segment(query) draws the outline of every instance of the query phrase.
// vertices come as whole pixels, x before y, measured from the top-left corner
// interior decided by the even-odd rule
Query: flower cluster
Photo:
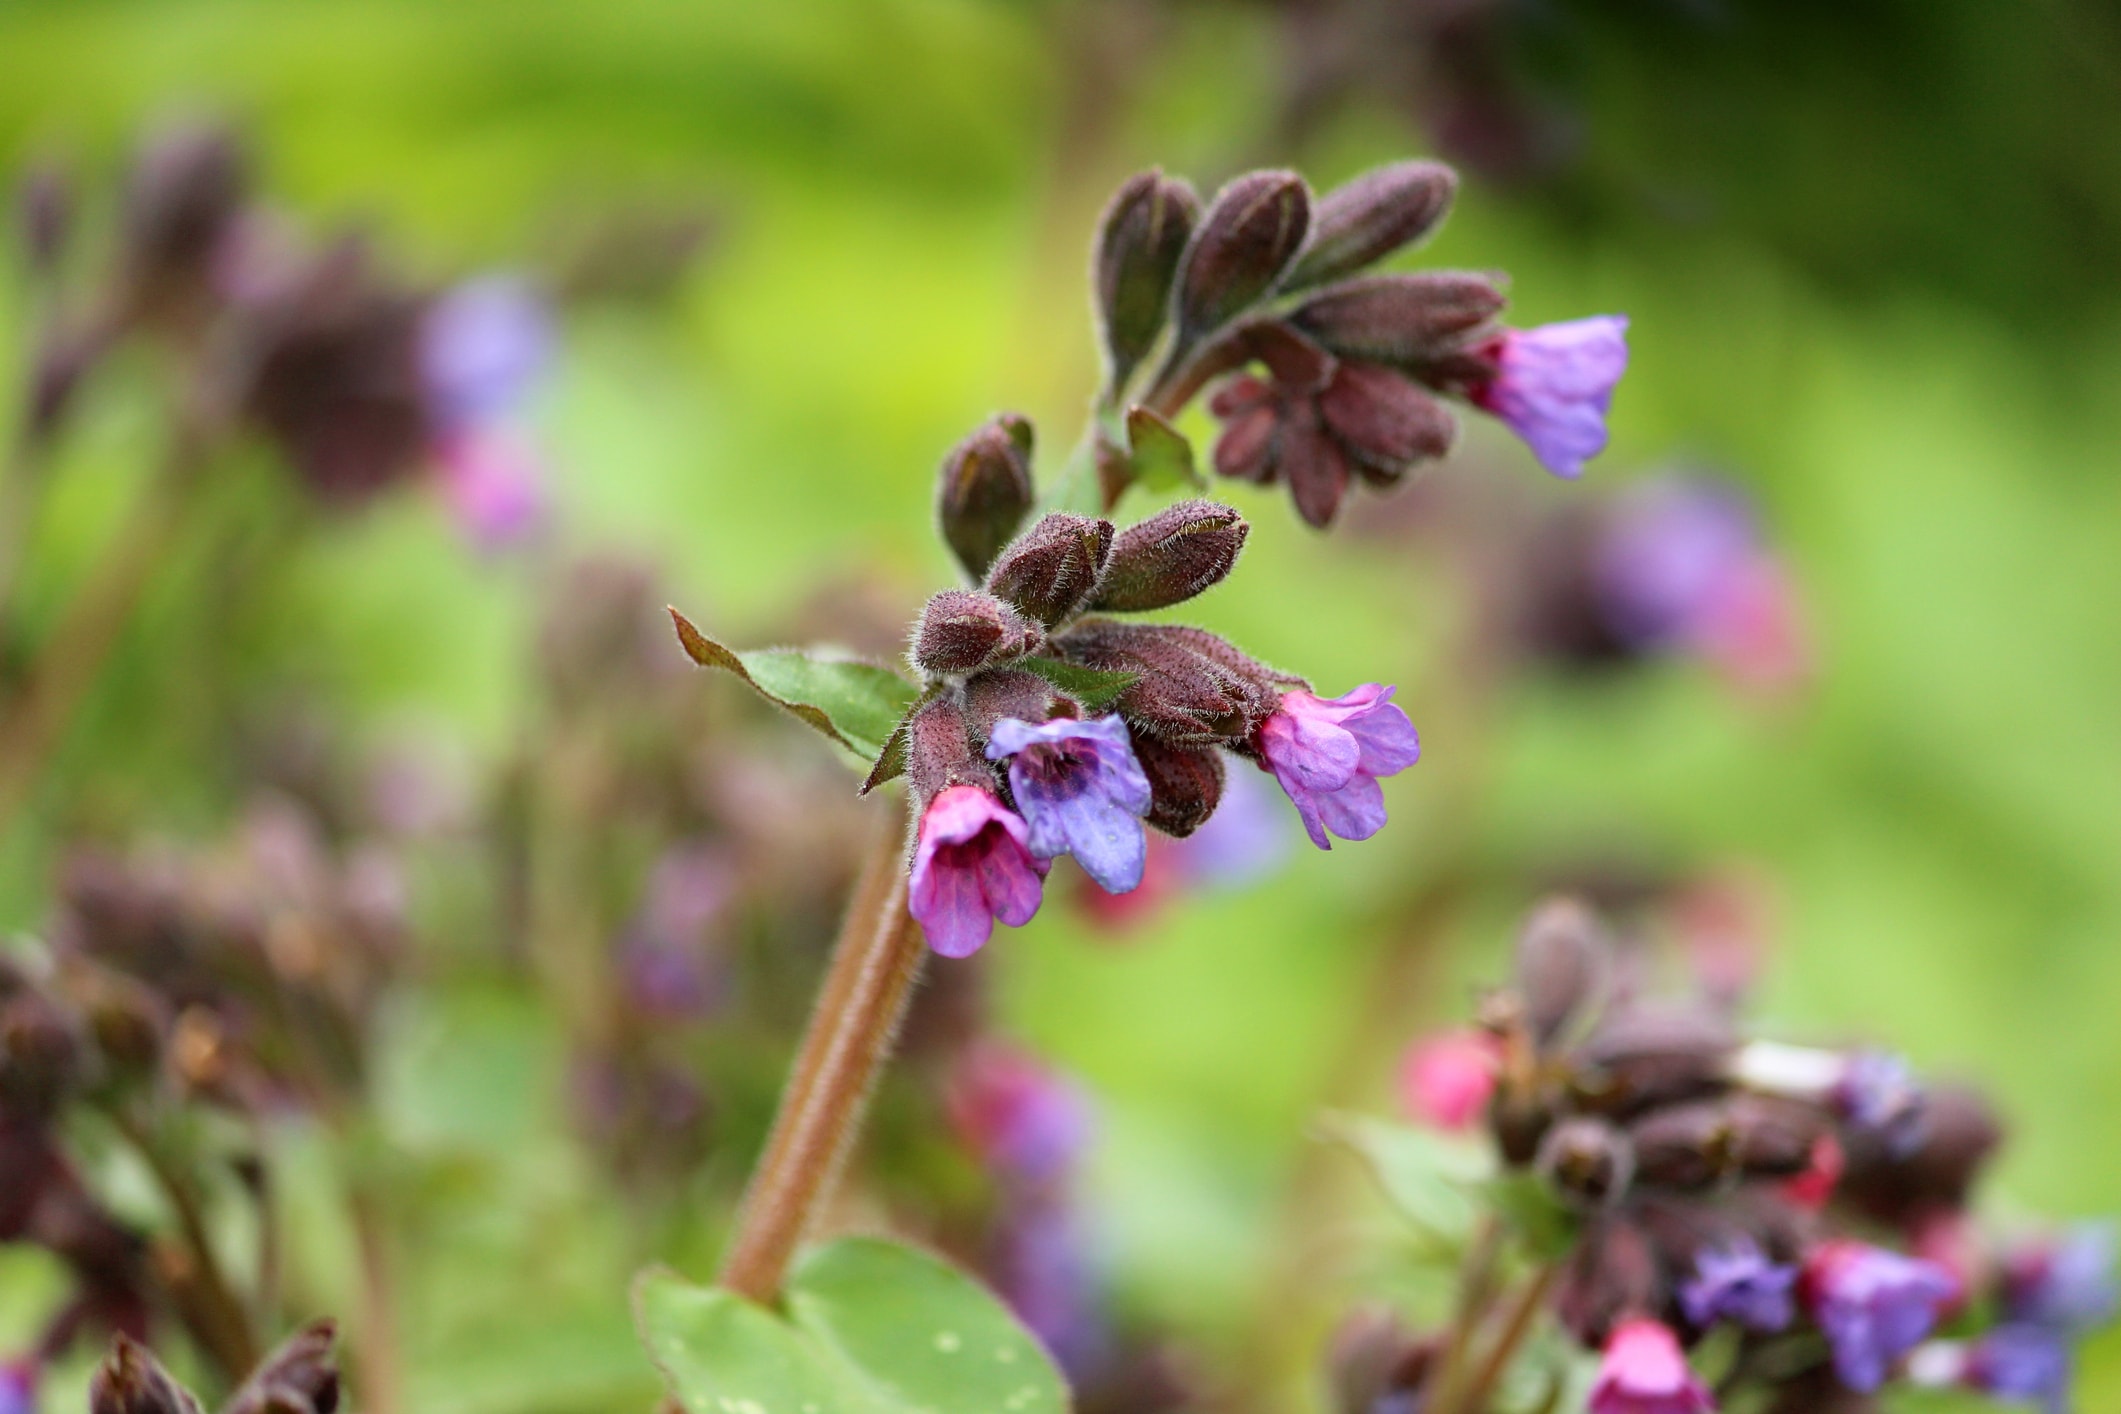
[[[1895,1379],[1960,1386],[2065,1408],[2071,1342],[2114,1313],[2112,1241],[2100,1230],[1990,1252],[1977,1235],[1967,1204],[2000,1134],[1985,1105],[1968,1090],[1920,1085],[1901,1062],[1877,1052],[1820,1050],[1742,1037],[1719,1005],[1645,998],[1621,981],[1612,946],[1595,915],[1564,901],[1537,911],[1521,936],[1514,984],[1487,997],[1478,1031],[1441,1037],[1411,1051],[1404,1079],[1413,1108],[1450,1126],[1482,1121],[1504,1171],[1534,1185],[1563,1236],[1551,1246],[1551,1308],[1564,1332],[1599,1359],[1589,1398],[1590,1414],[1706,1414],[1734,1390],[1755,1391],[1774,1411],[1871,1408],[1866,1399]]]
[[[1010,539],[1029,504],[1028,427],[1004,418],[975,434],[943,466],[942,517],[945,537],[982,588],[946,590],[933,597],[914,626],[909,657],[926,690],[902,728],[918,823],[910,880],[910,907],[937,952],[962,957],[985,944],[995,919],[1019,927],[1037,912],[1051,860],[1067,853],[1102,890],[1121,895],[1141,885],[1147,861],[1146,825],[1183,838],[1212,816],[1222,795],[1226,753],[1245,758],[1274,774],[1317,844],[1369,838],[1386,820],[1379,779],[1411,766],[1419,755],[1416,733],[1387,688],[1370,684],[1328,700],[1206,630],[1113,617],[1183,603],[1221,580],[1236,562],[1248,529],[1235,510],[1205,500],[1183,501],[1122,532],[1103,519],[1053,512]]]

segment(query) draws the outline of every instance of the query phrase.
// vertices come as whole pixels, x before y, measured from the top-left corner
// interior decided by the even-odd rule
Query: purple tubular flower
[[[1808,1260],[1803,1280],[1805,1297],[1831,1349],[1837,1378],[1851,1390],[1867,1394],[1882,1386],[1892,1365],[1926,1338],[1958,1286],[1940,1265],[1846,1239],[1822,1245]]]
[[[2053,1241],[2011,1255],[2005,1260],[2004,1307],[2009,1322],[2038,1325],[2063,1333],[2080,1333],[2111,1321],[2117,1309],[2116,1260],[2116,1234],[2112,1224],[2088,1223],[2077,1226]]]
[[[515,409],[529,393],[550,364],[554,338],[550,312],[528,282],[508,275],[490,275],[462,283],[441,296],[427,312],[421,329],[420,360],[423,380],[438,421],[446,428],[493,420]]]
[[[1613,393],[1628,363],[1627,317],[1607,315],[1521,330],[1506,330],[1485,349],[1497,366],[1496,376],[1472,390],[1472,401],[1510,426],[1552,474],[1572,480],[1580,475],[1586,462],[1606,449],[1608,438],[1606,419]]]
[[[921,924],[931,948],[945,957],[968,957],[986,943],[996,919],[1011,926],[1023,926],[1038,912],[1048,863],[1031,852],[1027,824],[988,791],[975,786],[959,785],[943,789],[928,805],[921,820],[909,885],[909,911]]]
[[[1750,505],[1735,488],[1706,479],[1664,481],[1632,491],[1621,500],[1599,542],[1594,569],[1603,615],[1616,635],[1642,650],[1657,650],[1693,646],[1719,612],[1721,600],[1735,592],[1735,576],[1761,552],[1759,531]]]
[[[1125,894],[1141,884],[1147,857],[1143,819],[1151,805],[1151,785],[1136,759],[1126,725],[1117,715],[1085,720],[1060,718],[1036,725],[1014,718],[999,719],[991,730],[986,755],[991,760],[1009,759],[1009,785],[1028,828],[1028,847],[1041,860],[1069,853],[1106,893]]]
[[[1703,1249],[1696,1257],[1696,1276],[1681,1285],[1679,1295],[1683,1309],[1695,1327],[1705,1329],[1720,1320],[1729,1320],[1756,1332],[1771,1333],[1786,1329],[1793,1317],[1793,1291],[1798,1275],[1796,1267],[1773,1262],[1749,1239],[1742,1237],[1728,1245]]]
[[[2065,1339],[2053,1329],[2027,1324],[2003,1324],[1986,1333],[1969,1348],[1965,1361],[1964,1382],[1969,1386],[2002,1399],[2036,1403],[2051,1414],[2066,1414],[2072,1376],[2070,1352]]]
[[[1354,842],[1369,838],[1385,825],[1386,815],[1379,779],[1410,767],[1420,758],[1419,739],[1404,711],[1391,703],[1395,687],[1366,684],[1336,699],[1322,699],[1303,689],[1287,692],[1254,739],[1261,758],[1296,807],[1312,840],[1320,849],[1330,849],[1329,833]]]

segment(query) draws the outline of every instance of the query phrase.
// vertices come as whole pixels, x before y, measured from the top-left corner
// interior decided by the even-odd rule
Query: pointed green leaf
[[[1148,408],[1136,406],[1129,409],[1125,421],[1134,480],[1150,491],[1197,490],[1203,483],[1197,470],[1190,442],[1167,421]]]
[[[707,637],[675,608],[669,608],[680,642],[697,664],[733,673],[768,699],[863,758],[873,760],[883,754],[896,725],[914,701],[919,689],[891,668],[850,658],[836,658],[787,648],[737,652]]]
[[[1137,680],[1135,673],[1093,669],[1061,660],[1041,657],[1026,657],[1010,665],[1036,674],[1080,703],[1086,712],[1099,713],[1107,711],[1123,692]]]
[[[1065,1414],[1069,1403],[1065,1386],[1036,1340],[980,1284],[931,1255],[884,1241],[859,1237],[835,1242],[812,1253],[793,1273],[785,1294],[787,1319],[725,1291],[693,1285],[667,1272],[647,1271],[635,1283],[635,1314],[643,1340],[687,1414],[1026,1414]]]
[[[945,689],[940,685],[933,685],[923,692],[896,724],[873,764],[858,794],[866,795],[904,773],[907,765],[907,752],[911,721],[915,713]]]
[[[1323,1122],[1326,1136],[1351,1148],[1364,1159],[1394,1207],[1417,1226],[1446,1243],[1460,1245],[1470,1232],[1477,1207],[1471,1190],[1492,1177],[1493,1160],[1483,1151],[1429,1132],[1361,1116],[1332,1115]]]

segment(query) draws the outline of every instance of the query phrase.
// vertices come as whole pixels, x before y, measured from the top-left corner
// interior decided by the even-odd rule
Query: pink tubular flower
[[[1014,927],[1027,923],[1037,913],[1049,864],[1031,853],[1027,825],[992,793],[974,786],[956,785],[939,792],[922,815],[909,888],[909,908],[935,952],[948,957],[968,957],[989,939],[995,919]]]
[[[1606,417],[1615,388],[1627,365],[1626,317],[1607,315],[1521,330],[1507,329],[1483,351],[1497,363],[1496,377],[1471,389],[1471,401],[1508,424],[1553,475],[1571,479],[1580,475],[1586,462],[1604,450],[1608,440]]]
[[[1424,1038],[1411,1045],[1402,1058],[1399,1073],[1401,1101],[1406,1112],[1423,1123],[1447,1132],[1461,1132],[1471,1127],[1484,1112],[1495,1087],[1497,1058],[1494,1040],[1482,1033],[1459,1029]]]
[[[1336,699],[1322,699],[1303,689],[1287,692],[1254,738],[1260,757],[1296,807],[1312,840],[1320,849],[1330,849],[1329,833],[1354,842],[1371,837],[1385,824],[1386,814],[1378,779],[1415,765],[1420,753],[1418,735],[1403,710],[1391,703],[1394,687],[1366,684]]]
[[[1608,1339],[1588,1404],[1589,1414],[1710,1414],[1717,1406],[1708,1388],[1689,1367],[1673,1332],[1661,1322],[1640,1318],[1623,1321]]]

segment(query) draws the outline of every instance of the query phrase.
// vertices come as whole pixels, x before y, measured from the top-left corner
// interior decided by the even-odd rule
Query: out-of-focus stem
[[[189,495],[210,455],[213,440],[198,425],[186,421],[163,464],[138,497],[125,520],[40,647],[16,693],[0,709],[0,828],[19,810],[60,739],[76,707],[94,683],[158,565],[176,541]]]
[[[720,1285],[758,1303],[776,1300],[791,1260],[829,1194],[860,1126],[867,1103],[901,1023],[924,952],[924,938],[907,910],[907,883],[901,856],[901,835],[896,829],[881,832],[856,888],[765,1149],[747,1190],[720,1277]]]
[[[358,1381],[358,1406],[367,1414],[397,1414],[404,1408],[394,1259],[383,1214],[372,1193],[358,1179],[348,1201],[357,1249],[361,1327],[351,1352]]]
[[[1461,1274],[1459,1307],[1445,1348],[1433,1407],[1441,1414],[1461,1414],[1467,1407],[1464,1395],[1470,1384],[1470,1365],[1472,1341],[1485,1316],[1494,1293],[1495,1277],[1503,1235],[1500,1221],[1492,1215],[1485,1217],[1468,1247]]]
[[[1480,1414],[1534,1323],[1559,1269],[1556,1263],[1546,1263],[1524,1285],[1510,1307],[1503,1326],[1465,1391],[1464,1397],[1458,1406],[1441,1405],[1437,1414]]]

